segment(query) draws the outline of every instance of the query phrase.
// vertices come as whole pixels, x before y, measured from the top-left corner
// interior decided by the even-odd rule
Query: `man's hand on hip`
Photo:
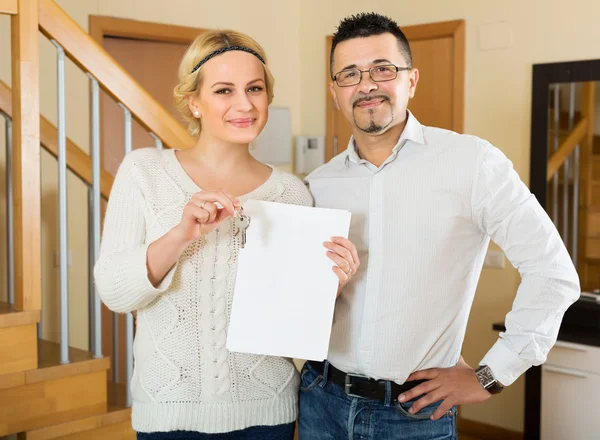
[[[438,407],[431,417],[432,421],[440,418],[455,405],[483,402],[491,397],[490,393],[482,387],[477,378],[474,369],[469,366],[461,356],[456,366],[449,368],[437,368],[424,370],[412,373],[406,381],[424,380],[426,381],[397,397],[400,402],[409,401],[419,396],[423,396],[413,404],[409,411],[412,414],[416,414],[422,409],[438,401],[443,400],[442,404]]]

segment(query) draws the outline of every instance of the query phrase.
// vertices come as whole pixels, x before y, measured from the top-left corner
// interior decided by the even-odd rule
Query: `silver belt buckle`
[[[369,377],[364,375],[347,373],[345,376],[344,384],[345,382],[344,390],[345,394],[350,397],[354,397],[364,399],[364,397],[362,396],[357,395],[350,392],[350,388],[352,387],[351,378],[354,377],[360,378],[369,379]]]

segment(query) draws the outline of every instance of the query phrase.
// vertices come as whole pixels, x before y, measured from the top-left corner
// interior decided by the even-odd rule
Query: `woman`
[[[233,217],[244,201],[252,199],[311,206],[312,199],[302,182],[290,175],[259,162],[250,155],[248,146],[264,128],[273,96],[273,82],[263,49],[251,38],[233,31],[206,32],[198,37],[183,57],[179,71],[180,84],[175,88],[175,102],[198,141],[193,148],[185,150],[140,149],[126,156],[115,179],[106,216],[102,247],[95,274],[98,291],[107,306],[117,312],[137,311],[136,334],[134,346],[135,368],[132,383],[133,397],[132,424],[140,439],[292,439],[297,412],[298,375],[293,363],[282,358],[228,352],[225,346],[240,240],[233,226]],[[359,265],[354,246],[346,239],[337,238],[325,244],[342,288]]]

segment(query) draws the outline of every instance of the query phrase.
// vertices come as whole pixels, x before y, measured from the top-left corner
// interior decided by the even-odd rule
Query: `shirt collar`
[[[411,110],[407,110],[407,121],[404,129],[397,143],[392,150],[391,161],[394,158],[407,141],[411,141],[425,146],[424,134],[423,136],[423,127],[410,111]],[[352,135],[345,153],[345,166],[348,167],[350,162],[357,164],[365,161],[359,157],[359,155]]]

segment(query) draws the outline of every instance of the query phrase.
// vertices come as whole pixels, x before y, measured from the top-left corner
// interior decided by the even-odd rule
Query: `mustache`
[[[371,96],[367,96],[357,99],[353,104],[353,108],[360,104],[360,103],[377,99],[381,99],[384,101],[389,101],[389,97],[385,95],[373,95]]]

